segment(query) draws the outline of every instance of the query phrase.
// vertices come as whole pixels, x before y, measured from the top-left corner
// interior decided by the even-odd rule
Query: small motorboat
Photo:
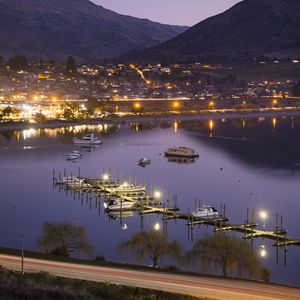
[[[145,167],[146,165],[150,165],[151,164],[151,160],[146,158],[143,158],[139,160],[138,163],[140,166]]]
[[[80,177],[74,176],[66,176],[56,179],[56,184],[61,184],[65,185],[70,184],[81,184],[83,183],[83,179],[78,178]]]
[[[165,157],[171,157],[188,158],[198,158],[199,156],[199,154],[193,149],[186,147],[182,147],[182,146],[180,147],[173,147],[168,149],[165,153]]]
[[[111,211],[124,211],[129,210],[129,211],[134,209],[135,203],[136,202],[131,202],[120,199],[118,199],[111,202],[105,202],[104,205],[105,209],[110,212]]]
[[[146,187],[143,185],[136,185],[125,183],[123,183],[117,187],[112,189],[112,193],[121,194],[139,193],[144,192],[146,191]]]
[[[214,207],[205,205],[206,206],[200,207],[202,208],[197,208],[193,211],[192,211],[191,215],[195,218],[214,218],[218,217],[219,213],[218,212]]]
[[[67,160],[77,160],[81,159],[82,156],[81,155],[79,152],[80,151],[75,151],[75,150],[67,154]]]
[[[103,141],[96,136],[92,133],[84,135],[82,138],[73,138],[73,142],[74,144],[87,145],[99,145],[103,144]]]

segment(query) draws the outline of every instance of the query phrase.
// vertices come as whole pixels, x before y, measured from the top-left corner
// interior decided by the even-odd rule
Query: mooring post
[[[21,272],[23,276],[24,274],[24,236],[25,235],[21,234]]]
[[[254,226],[254,215],[255,211],[256,210],[252,209],[252,218],[251,223],[252,221],[252,225],[251,228],[252,226],[251,237],[253,241]]]
[[[278,211],[276,214],[276,262],[278,265],[279,261],[278,252],[279,234],[279,220]]]

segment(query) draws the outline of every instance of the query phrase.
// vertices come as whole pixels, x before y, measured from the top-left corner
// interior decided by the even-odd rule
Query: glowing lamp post
[[[260,217],[263,221],[263,228],[267,227],[266,226],[266,220],[268,216],[267,212],[265,211],[261,211],[259,215],[260,215]]]
[[[154,191],[154,196],[156,199],[160,199],[161,197],[161,192],[157,191],[155,193]]]
[[[109,175],[108,174],[104,174],[102,177],[104,181],[108,181],[109,179]]]

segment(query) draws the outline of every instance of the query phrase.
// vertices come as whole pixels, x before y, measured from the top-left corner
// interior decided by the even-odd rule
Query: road
[[[82,265],[83,264],[68,263],[44,260],[25,258],[24,263],[25,272],[38,272],[43,271],[58,276],[69,278],[86,280],[100,282],[106,282],[137,287],[154,289],[183,294],[187,294],[200,297],[206,297],[225,300],[274,300],[278,299],[295,300],[300,300],[300,289],[276,285],[272,285],[261,283],[232,280],[228,280],[219,278],[201,277],[146,271],[140,271],[106,267]],[[21,261],[20,257],[0,254],[0,265],[15,270],[20,270],[21,266]]]

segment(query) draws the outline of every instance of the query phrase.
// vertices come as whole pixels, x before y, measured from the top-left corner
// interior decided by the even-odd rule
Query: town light
[[[179,107],[179,103],[178,102],[174,102],[173,104],[174,108],[178,108]]]
[[[138,109],[141,107],[141,104],[139,103],[135,103],[134,106],[137,110]]]
[[[214,107],[215,103],[212,101],[209,102],[209,106],[210,108]]]

